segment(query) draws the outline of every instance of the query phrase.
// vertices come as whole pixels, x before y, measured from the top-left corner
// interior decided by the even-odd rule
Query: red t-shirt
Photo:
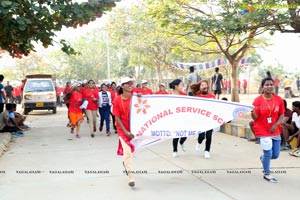
[[[143,90],[143,88],[138,91],[143,95],[148,95],[153,94],[153,91],[152,90],[148,88],[144,88]]]
[[[118,95],[118,94],[117,90],[111,90],[111,98],[113,103],[114,101],[114,100]]]
[[[65,95],[71,91],[72,87],[67,87],[69,88],[65,88],[64,91],[64,95]],[[70,103],[70,99],[66,99],[65,103]]]
[[[98,102],[96,101],[91,100],[94,98],[95,98],[99,100],[99,93],[98,95],[99,89],[97,88],[91,89],[87,88],[82,91],[83,95],[84,98],[88,101],[88,105],[86,109],[87,110],[98,110]]]
[[[179,95],[185,95],[186,97],[187,93],[181,91],[180,90]]]
[[[209,93],[205,95],[199,93],[194,96],[198,97],[207,98],[211,98],[215,99],[215,95],[214,95],[210,93]]]
[[[245,80],[243,80],[243,87],[246,88],[247,86],[247,81]]]
[[[255,112],[258,118],[254,121],[254,134],[259,137],[264,136],[273,136],[277,135],[281,133],[281,126],[279,125],[276,130],[276,131],[272,133],[270,132],[270,128],[276,123],[280,115],[284,114],[285,110],[284,105],[282,98],[274,94],[273,93],[273,98],[269,100],[263,99],[265,98],[261,95],[256,98],[253,103],[254,108],[254,112]],[[271,123],[268,123],[268,118],[271,117]]]
[[[83,112],[82,111],[80,108],[81,104],[82,104],[83,96],[80,92],[74,91],[73,91],[70,98],[70,103],[69,107],[68,112],[79,113]]]
[[[164,91],[159,91],[155,92],[155,94],[170,94],[168,92]]]
[[[277,86],[275,87],[279,86],[280,82],[281,81],[277,78],[275,78],[273,79],[274,83],[274,86]]]
[[[121,120],[125,128],[130,132],[130,107],[131,97],[127,99],[122,99],[122,95],[120,95],[116,97],[113,104],[113,114],[116,118],[118,116]],[[127,136],[123,131],[118,123],[116,121],[116,124],[118,131],[119,136],[128,138],[127,137]]]
[[[14,90],[15,96],[21,96],[21,90],[19,86],[15,87],[14,86]]]

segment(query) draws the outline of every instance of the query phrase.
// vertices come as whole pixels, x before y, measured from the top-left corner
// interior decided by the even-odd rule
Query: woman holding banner
[[[213,94],[209,93],[208,92],[209,88],[209,84],[207,80],[201,80],[201,81],[190,86],[193,96],[204,98],[211,98],[215,99],[215,97]],[[206,137],[205,149],[204,156],[207,159],[211,158],[210,157],[210,148],[211,146],[213,129],[212,129],[205,132],[200,133],[198,136],[198,141],[195,148],[197,150],[195,151],[200,151],[200,145]]]
[[[172,90],[172,94],[175,95],[186,95],[184,96],[188,95],[182,91],[184,87],[183,83],[180,79],[176,79],[169,83],[169,86]],[[184,143],[186,141],[187,137],[182,137],[180,138],[174,138],[173,141],[173,157],[177,157],[178,155],[177,150],[178,144],[178,140],[181,145],[182,149],[185,153],[186,149],[186,147]]]
[[[129,78],[130,77],[126,77],[121,79],[121,82],[122,94],[117,96],[115,99],[113,103],[113,114],[115,117],[117,130],[119,138],[118,152],[116,153],[119,155],[123,155],[124,159],[123,166],[125,167],[125,171],[129,178],[129,180],[128,184],[131,188],[135,186],[135,182],[132,175],[132,157],[133,159],[132,152],[134,151],[134,147],[130,142],[134,137],[134,136],[130,131],[130,104],[132,96],[133,84],[133,79]]]
[[[253,103],[254,109],[251,113],[251,116],[254,121],[253,127],[255,136],[258,138],[261,147],[263,151],[263,154],[260,158],[262,165],[263,165],[264,179],[270,182],[276,183],[277,179],[271,176],[270,171],[270,165],[271,159],[275,159],[279,157],[281,140],[281,135],[280,137],[281,129],[281,123],[283,119],[285,110],[284,105],[282,98],[274,94],[273,95],[274,85],[274,80],[270,77],[266,77],[261,81],[261,86],[263,93],[256,98]]]

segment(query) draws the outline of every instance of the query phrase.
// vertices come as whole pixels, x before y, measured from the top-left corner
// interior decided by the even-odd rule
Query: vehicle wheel
[[[25,108],[24,109],[24,115],[28,115],[29,111],[29,109]]]
[[[53,109],[53,114],[56,114],[57,110],[57,108],[55,106]]]

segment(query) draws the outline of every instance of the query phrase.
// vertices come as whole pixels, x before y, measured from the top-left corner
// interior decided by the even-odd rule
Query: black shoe
[[[94,134],[91,134],[91,137],[94,138]]]
[[[135,185],[135,181],[134,180],[130,180],[128,183],[128,184],[130,187],[134,187]]]

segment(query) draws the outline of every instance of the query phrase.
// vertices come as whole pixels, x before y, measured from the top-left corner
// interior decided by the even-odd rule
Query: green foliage
[[[115,6],[115,2],[120,0],[88,0],[88,2],[80,3],[74,3],[70,0],[29,0],[23,1],[19,0],[13,1],[6,0],[0,2],[0,48],[9,52],[12,57],[22,58],[22,54],[26,56],[35,49],[34,42],[40,41],[45,48],[53,44],[53,40],[56,31],[60,31],[63,26],[76,28],[77,26],[81,26],[95,20],[97,17],[101,17],[104,12],[112,10],[110,9]],[[62,49],[65,53],[72,54],[76,52],[70,47],[63,41],[61,41]]]

